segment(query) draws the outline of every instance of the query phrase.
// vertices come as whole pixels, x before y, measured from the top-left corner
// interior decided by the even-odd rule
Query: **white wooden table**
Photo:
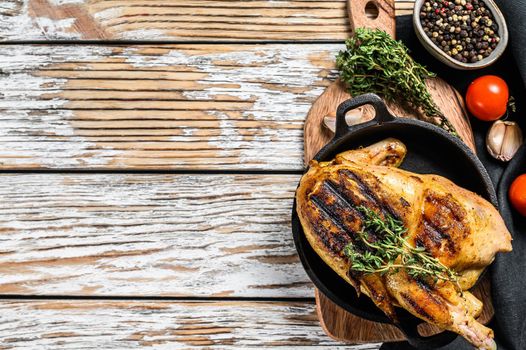
[[[163,349],[190,348],[283,348],[378,349],[378,343],[351,347],[333,342],[320,329],[314,309],[313,287],[298,261],[291,237],[289,220],[293,194],[302,169],[302,126],[310,105],[335,77],[334,58],[349,33],[344,0],[3,0],[0,4],[0,349],[119,349],[144,348]],[[398,1],[397,14],[411,13],[411,1]]]

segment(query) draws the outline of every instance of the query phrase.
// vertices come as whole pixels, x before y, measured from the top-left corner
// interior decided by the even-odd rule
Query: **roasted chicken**
[[[482,310],[482,302],[468,291],[475,284],[485,267],[493,261],[497,252],[511,252],[511,237],[500,215],[493,205],[476,194],[460,187],[440,176],[415,174],[398,168],[406,154],[406,145],[395,139],[387,139],[368,147],[339,154],[330,162],[311,162],[308,172],[303,176],[297,191],[297,211],[307,239],[319,256],[336,272],[360,293],[367,294],[388,317],[398,323],[394,307],[402,307],[426,322],[462,335],[478,349],[496,349],[492,330],[477,322],[476,318]],[[406,229],[404,236],[407,243],[426,252],[457,275],[455,282],[433,278],[416,278],[403,268],[395,269],[386,273],[366,273],[352,270],[352,260],[344,252],[346,245],[357,241],[357,233],[363,229],[363,216],[357,208],[366,207],[384,217],[388,215],[402,222]]]

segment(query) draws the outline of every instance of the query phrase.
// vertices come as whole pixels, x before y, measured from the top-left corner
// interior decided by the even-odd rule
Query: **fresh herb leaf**
[[[413,107],[422,111],[427,121],[439,126],[449,132],[456,135],[456,131],[453,125],[447,120],[434,101],[425,84],[425,79],[437,76],[411,58],[405,45],[401,42],[393,39],[385,31],[362,28],[357,28],[354,36],[346,41],[346,50],[338,52],[336,63],[340,73],[341,80],[345,82],[351,95],[355,96],[366,93],[376,93],[382,95],[386,100],[393,101],[397,100],[406,102]]]
[[[411,276],[415,278],[431,278],[435,281],[444,280],[456,283],[458,288],[458,275],[430,254],[422,247],[412,247],[404,237],[407,229],[402,222],[387,214],[383,218],[374,211],[364,206],[356,207],[364,216],[362,230],[358,232],[358,237],[365,248],[349,243],[342,252],[351,260],[351,269],[369,274],[374,273],[386,274],[404,269]],[[370,234],[377,238],[376,240],[371,239]]]

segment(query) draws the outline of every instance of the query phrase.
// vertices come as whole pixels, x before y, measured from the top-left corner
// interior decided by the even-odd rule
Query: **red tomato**
[[[509,197],[511,202],[513,206],[521,215],[526,216],[526,174],[522,174],[514,180],[509,190]]]
[[[506,112],[509,96],[509,90],[505,81],[501,77],[490,75],[486,75],[476,79],[469,85],[466,96],[466,102],[468,110],[478,119],[486,121],[493,121],[498,119],[503,116]]]

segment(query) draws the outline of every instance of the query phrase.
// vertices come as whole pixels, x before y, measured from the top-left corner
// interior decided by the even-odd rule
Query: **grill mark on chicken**
[[[350,280],[355,288],[358,296],[360,296],[361,292],[360,287],[360,282],[365,273],[354,270],[349,265],[349,269],[347,271],[347,275]]]
[[[435,227],[432,222],[424,219],[423,226],[423,237],[425,237],[424,242],[426,247],[430,248],[439,249],[445,247],[444,252],[452,255],[457,252],[457,248],[452,238],[446,231],[442,231]]]
[[[452,237],[444,231],[441,231],[428,222],[424,220],[421,228],[415,238],[415,247],[423,247],[434,256],[444,256],[453,257],[458,253],[458,249]]]
[[[422,223],[420,231],[417,235],[415,242],[418,246],[423,246],[435,256],[446,254],[451,257],[455,256],[459,252],[459,248],[456,243],[460,241],[470,234],[468,225],[464,224],[466,215],[465,211],[449,194],[444,196],[429,190],[425,193]]]
[[[314,229],[324,245],[335,255],[342,256],[341,252],[348,243],[352,240],[350,235],[347,233],[345,228],[341,222],[337,218],[326,206],[323,200],[313,195],[311,199],[313,203],[319,211],[320,216],[324,216],[326,221],[330,221],[338,230],[334,232],[327,228],[331,226],[324,225],[322,217],[311,217]]]
[[[419,177],[418,176],[410,175],[409,178],[410,178],[421,184],[422,183],[423,183],[422,179]]]
[[[347,169],[343,169],[338,172],[340,179],[340,185],[345,188],[346,187],[344,183],[346,179],[341,175],[344,175],[355,182],[359,189],[361,194],[364,196],[367,201],[373,203],[377,207],[381,207],[378,199],[372,190],[364,181],[360,176],[353,171]]]
[[[405,208],[409,208],[411,205],[405,198],[401,197],[400,196],[400,201],[401,205]]]
[[[350,208],[352,208],[354,216],[360,218],[357,226],[353,231],[353,242],[362,248],[363,251],[371,249],[367,247],[359,240],[355,239],[356,231],[361,230],[364,216],[360,211],[356,209],[357,206],[367,204],[368,207],[374,206],[383,209],[377,204],[379,200],[375,197],[371,198],[366,197],[367,202],[355,195],[352,189],[355,186],[349,186],[349,178],[339,175],[339,182],[328,181],[323,183]],[[378,235],[374,232],[368,231],[369,240],[376,241],[379,239]],[[359,187],[357,182],[354,183]]]
[[[354,236],[359,228],[361,224],[361,214],[350,204],[343,197],[329,182],[325,181],[319,186],[317,193],[313,193],[310,195],[316,199],[317,205],[322,206],[324,210],[333,222],[336,224],[350,236]]]
[[[364,217],[362,213],[356,209],[356,199],[352,199],[347,196],[344,192],[345,187],[342,187],[342,183],[335,183],[331,181],[327,180],[323,184],[324,188],[328,189],[328,190],[340,200],[341,200],[346,207],[352,210],[354,216],[360,218],[362,221]]]
[[[411,306],[411,309],[423,318],[431,322],[436,322],[435,318],[420,306],[421,301],[416,300],[408,294],[401,291],[400,295],[405,302]]]
[[[350,192],[345,185],[345,179],[344,175],[355,182],[359,189],[361,194],[364,196],[369,207],[373,206],[379,209],[384,216],[388,215],[392,216],[395,220],[400,220],[400,216],[394,211],[392,207],[378,197],[375,193],[381,193],[382,191],[381,187],[379,186],[373,190],[365,181],[362,177],[355,172],[348,169],[343,169],[338,172],[340,176],[340,186],[345,189],[346,194]]]
[[[425,290],[427,292],[431,292],[437,290],[432,286],[434,285],[430,284],[426,281],[421,278],[417,278],[409,276],[408,278],[415,281],[421,289]]]
[[[464,208],[458,204],[451,194],[443,195],[438,194],[430,190],[427,190],[424,205],[424,217],[431,224],[439,229],[445,228],[458,234],[458,238],[466,238],[469,234],[469,228],[465,223],[465,219],[467,214]]]
[[[381,165],[388,166],[393,166],[395,165],[399,162],[400,158],[398,154],[394,155],[390,155],[386,156]],[[391,151],[396,147],[391,146],[389,146],[387,151]]]
[[[356,210],[353,204],[334,184],[327,180],[323,180],[315,192],[310,193],[309,196],[313,203],[319,210],[330,224],[325,226],[322,220],[313,220],[316,227],[324,226],[329,228],[332,224],[337,230],[321,238],[325,245],[335,254],[342,256],[342,251],[346,245],[352,241],[362,252],[365,248],[362,242],[358,240],[356,230],[361,228],[362,214]]]

